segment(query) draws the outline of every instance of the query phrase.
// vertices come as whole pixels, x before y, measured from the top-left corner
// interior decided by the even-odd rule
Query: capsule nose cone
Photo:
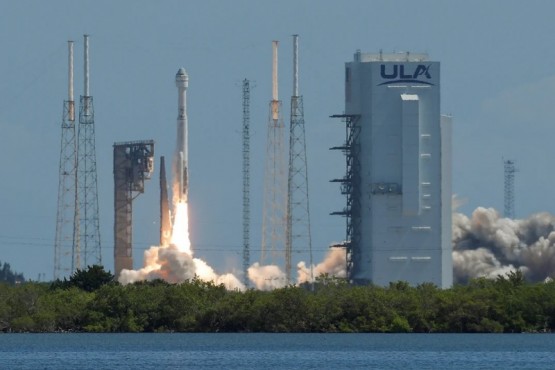
[[[180,68],[176,74],[176,79],[175,79],[177,88],[178,87],[185,87],[185,89],[188,85],[188,76],[186,71],[184,68]]]
[[[177,76],[187,76],[186,70],[183,67],[179,69],[176,75]]]

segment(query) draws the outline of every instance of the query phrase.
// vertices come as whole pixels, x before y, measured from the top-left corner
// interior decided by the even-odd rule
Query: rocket
[[[161,155],[160,160],[160,241],[159,246],[166,246],[170,245],[172,229],[171,224],[171,216],[169,202],[168,198],[167,183],[165,165],[165,157]]]
[[[188,75],[184,68],[180,68],[177,72],[175,82],[178,89],[178,106],[177,129],[177,140],[175,156],[176,170],[175,175],[177,175],[177,193],[178,191],[177,197],[179,202],[187,202],[188,192],[188,129],[186,99],[186,92],[188,85]]]

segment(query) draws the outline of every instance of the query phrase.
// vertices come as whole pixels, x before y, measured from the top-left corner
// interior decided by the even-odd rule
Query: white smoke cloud
[[[269,290],[281,288],[287,285],[287,281],[286,274],[277,265],[261,265],[255,262],[248,270],[248,276],[250,280],[257,289],[264,290]],[[322,262],[313,266],[313,275],[314,279],[323,274],[327,274],[338,277],[346,277],[346,271],[345,248],[331,248],[327,253]],[[311,281],[311,273],[310,268],[304,261],[300,261],[297,265],[297,285]]]
[[[530,281],[542,281],[555,276],[555,216],[545,213],[535,214],[524,220],[514,220],[501,217],[497,211],[492,208],[477,207],[470,218],[460,213],[453,213],[453,255],[454,277],[456,282],[464,283],[473,278],[483,276],[493,278],[499,275],[503,275],[510,271],[520,269]]]
[[[249,279],[257,289],[262,290],[270,290],[285,287],[287,284],[286,274],[276,265],[261,265],[257,262],[248,268],[248,275]]]
[[[218,285],[223,284],[229,290],[245,290],[244,286],[234,275],[230,274],[219,275],[204,261],[197,258],[193,258],[191,254],[181,251],[174,244],[167,247],[153,246],[144,252],[144,268],[137,270],[122,270],[119,277],[118,281],[124,285],[138,281],[161,279],[171,283],[180,283],[197,277],[202,280],[207,282],[211,281]]]
[[[328,274],[337,277],[342,278],[346,277],[346,250],[343,248],[330,248],[322,262],[313,267],[313,271],[312,274],[314,279],[323,274]],[[298,284],[311,281],[311,273],[310,268],[303,260],[297,264],[298,280]]]

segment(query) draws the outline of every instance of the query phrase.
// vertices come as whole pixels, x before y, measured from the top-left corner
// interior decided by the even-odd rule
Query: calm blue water
[[[0,334],[0,369],[163,369],[167,368],[200,369],[386,369],[555,369],[555,335],[543,334],[478,335],[473,334],[250,334]]]

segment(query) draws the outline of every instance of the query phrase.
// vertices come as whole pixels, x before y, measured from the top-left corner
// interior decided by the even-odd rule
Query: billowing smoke
[[[261,265],[257,262],[248,268],[248,275],[249,279],[257,289],[264,290],[270,290],[283,287],[287,285],[286,275],[278,266],[274,265]]]
[[[257,289],[264,290],[270,290],[283,287],[287,285],[286,274],[277,265],[261,265],[255,262],[248,270],[248,276],[250,280]],[[323,274],[339,277],[346,277],[346,260],[345,249],[341,248],[331,248],[327,253],[322,262],[313,267],[312,276],[314,280],[319,276]],[[303,260],[297,264],[297,279],[296,283],[299,284],[312,281],[310,268]]]
[[[180,283],[192,279],[196,277],[207,282],[211,281],[218,285],[223,284],[228,290],[244,290],[245,288],[241,282],[232,274],[219,275],[204,261],[197,258],[193,258],[190,254],[180,251],[174,244],[167,247],[153,246],[144,253],[145,260],[144,267],[138,270],[123,270],[120,275],[119,283],[126,284],[144,280],[150,281],[157,279],[161,279],[171,283]]]
[[[323,261],[315,266],[313,268],[312,274],[313,278],[326,274],[337,277],[342,278],[346,277],[346,252],[344,248],[331,248],[327,253]],[[302,261],[297,264],[298,274],[298,283],[311,282],[311,274],[310,267],[306,266],[305,262]]]
[[[471,278],[484,276],[492,278],[519,269],[524,273],[527,279],[534,282],[543,281],[547,278],[553,278],[555,274],[555,216],[545,213],[534,214],[527,219],[515,220],[501,217],[497,211],[492,208],[479,207],[475,210],[470,218],[463,214],[453,213],[453,256],[454,276],[455,282],[464,283]]]
[[[175,211],[174,226],[172,232],[171,244],[168,246],[154,246],[144,252],[144,268],[137,270],[122,270],[119,277],[119,281],[123,284],[133,283],[137,281],[161,279],[171,283],[178,283],[190,280],[196,277],[207,282],[211,281],[217,284],[223,284],[228,290],[245,290],[244,285],[232,274],[219,275],[204,261],[197,258],[193,258],[193,253],[190,245],[188,227],[188,211],[186,202],[176,203]]]

